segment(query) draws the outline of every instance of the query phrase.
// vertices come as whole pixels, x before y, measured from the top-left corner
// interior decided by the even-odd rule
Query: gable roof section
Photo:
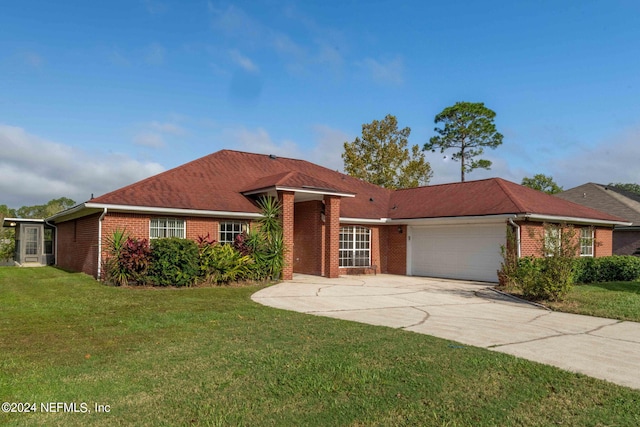
[[[288,189],[308,191],[315,191],[324,194],[340,194],[348,197],[354,195],[346,190],[341,191],[332,187],[332,185],[326,182],[297,171],[289,171],[261,178],[256,181],[245,190],[240,191],[245,195],[250,194],[256,194],[269,189]]]
[[[259,209],[251,199],[241,193],[279,185],[285,186],[321,188],[327,191],[355,195],[341,200],[341,216],[378,219],[386,216],[390,191],[366,182],[303,160],[228,150],[222,150],[90,200],[91,204],[118,205],[228,212],[239,212],[258,213]]]
[[[606,221],[623,221],[623,219],[594,209],[556,198],[539,191],[498,178],[422,187],[397,191],[391,195],[389,217],[395,219],[434,218],[469,216],[481,216],[511,214],[591,219]]]
[[[611,186],[593,183],[587,183],[554,195],[556,197],[596,209],[600,210],[619,217],[623,218],[632,223],[632,226],[640,226],[640,196],[625,191]]]
[[[50,218],[64,221],[76,217],[99,212],[103,209],[197,215],[255,216],[259,214],[254,195],[281,189],[311,193],[314,198],[328,193],[342,196],[340,217],[347,221],[371,220],[379,222],[415,219],[470,217],[498,215],[519,215],[546,221],[546,217],[590,220],[608,223],[625,223],[623,218],[574,203],[498,178],[422,187],[392,191],[303,160],[228,150],[222,150],[101,196]]]

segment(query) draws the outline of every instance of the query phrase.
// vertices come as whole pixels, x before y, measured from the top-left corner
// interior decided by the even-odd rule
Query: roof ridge
[[[523,213],[526,213],[526,208],[507,186],[506,183],[509,182],[501,178],[493,178],[498,185],[507,196],[511,202],[515,205],[518,210]],[[537,190],[532,190],[535,191]]]

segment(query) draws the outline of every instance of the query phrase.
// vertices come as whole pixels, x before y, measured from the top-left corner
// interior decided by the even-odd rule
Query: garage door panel
[[[496,271],[500,268],[501,259],[500,246],[504,244],[506,229],[504,224],[492,224],[488,225],[470,225],[448,226],[412,227],[411,250],[411,271],[413,275],[464,279],[470,280],[497,281]]]

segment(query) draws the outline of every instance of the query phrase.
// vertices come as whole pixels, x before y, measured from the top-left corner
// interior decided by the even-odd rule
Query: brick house
[[[613,231],[613,254],[620,255],[640,255],[640,195],[611,186],[593,183],[587,183],[556,194],[556,196],[566,200],[599,210],[626,219],[630,224],[626,226],[616,225]]]
[[[582,232],[582,256],[611,256],[612,228],[626,223],[620,218],[558,198],[497,178],[392,191],[303,160],[227,150],[222,150],[88,201],[47,219],[57,230],[57,266],[100,277],[105,238],[119,227],[140,238],[181,237],[192,239],[209,234],[221,242],[229,242],[261,216],[255,200],[264,194],[280,198],[283,206],[284,241],[287,248],[284,279],[292,279],[294,272],[331,277],[353,273],[383,273],[417,275],[488,281],[497,281],[496,271],[501,264],[500,246],[505,244],[507,227],[514,228],[518,237],[518,252],[523,256],[535,253],[528,229],[541,229],[544,222],[575,224]]]

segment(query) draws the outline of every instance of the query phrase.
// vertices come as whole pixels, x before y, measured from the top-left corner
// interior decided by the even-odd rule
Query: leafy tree
[[[633,193],[640,195],[640,185],[635,183],[610,183],[607,185]]]
[[[544,192],[548,194],[556,194],[562,192],[563,188],[556,183],[551,176],[549,176],[542,174],[536,174],[533,178],[525,177],[522,180],[521,185],[540,191]]]
[[[495,112],[484,106],[484,103],[457,102],[454,106],[447,107],[440,113],[435,116],[434,123],[444,125],[433,129],[438,135],[431,138],[424,146],[424,150],[430,150],[434,153],[438,148],[442,154],[447,149],[453,148],[458,151],[450,157],[455,161],[461,161],[461,181],[465,182],[465,174],[479,168],[490,169],[492,162],[485,159],[474,159],[484,153],[484,147],[495,149],[502,144],[503,135],[497,132],[494,122]]]
[[[31,219],[36,218],[40,219],[42,218],[46,218],[64,210],[72,207],[76,204],[74,200],[64,197],[50,200],[46,205],[23,206],[17,210],[17,216],[21,218],[27,218]]]
[[[371,124],[362,124],[362,138],[358,137],[351,143],[345,141],[343,157],[345,172],[350,175],[381,186],[392,189],[417,187],[428,183],[433,174],[430,166],[417,144],[408,149],[408,138],[411,131],[409,127],[398,129],[397,118],[389,114],[382,121],[374,120]]]
[[[15,230],[12,228],[7,227],[7,228],[1,227],[5,218],[11,218],[16,216],[15,210],[10,208],[6,205],[0,205],[0,261],[10,259],[13,257],[15,245]]]

